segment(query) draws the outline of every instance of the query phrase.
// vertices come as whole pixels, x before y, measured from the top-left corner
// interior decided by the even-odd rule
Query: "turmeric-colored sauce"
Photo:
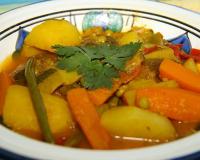
[[[168,142],[169,141],[162,141],[158,140],[148,139],[133,137],[128,137],[112,136],[112,141],[110,145],[110,149],[122,149],[137,148],[150,146]],[[1,64],[0,83],[0,91],[2,87],[7,85],[7,87],[13,83],[13,81],[10,75],[14,72],[16,68],[25,63],[26,59],[27,58],[20,58],[13,60],[11,56],[10,56]],[[183,122],[179,121],[171,120],[173,125],[174,126],[177,133],[177,139],[180,138],[190,135],[195,132],[199,124],[200,123],[194,122]],[[73,133],[73,129],[71,129],[71,131],[66,136],[66,132],[61,133],[54,136],[55,140],[56,140],[56,144],[60,145],[64,145],[69,135]],[[17,130],[15,131],[24,135],[34,139],[41,140],[43,139],[41,135],[42,134],[35,133],[31,131],[27,130]],[[84,136],[81,140],[75,147],[82,148],[91,148],[91,147],[89,143],[85,137]],[[0,92],[0,105],[1,110],[0,115],[2,115],[3,104],[6,92]],[[9,77],[7,78],[10,78],[10,83],[5,85],[5,84],[2,83],[6,81],[2,79],[1,75],[6,73]]]

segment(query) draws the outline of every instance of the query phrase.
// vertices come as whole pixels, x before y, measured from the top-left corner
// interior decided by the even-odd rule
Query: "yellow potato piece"
[[[75,26],[74,26],[69,22],[65,20],[61,20],[53,19],[52,20],[48,20],[37,26],[33,28],[33,29],[28,35],[25,40],[25,44],[38,48],[52,52],[55,50],[51,48],[53,47],[52,46],[60,44],[59,45],[73,46],[78,45],[79,45],[81,41],[81,37],[80,34]]]
[[[29,46],[24,44],[21,51],[21,56],[24,57],[30,57],[40,54],[46,53],[48,52],[34,47]]]
[[[41,132],[35,112],[33,106],[29,92],[27,87],[22,86],[18,85],[11,85],[8,89],[6,96],[5,103],[3,109],[3,120],[6,125],[12,129],[20,133],[24,134],[28,136],[35,137],[36,134],[38,139],[38,134],[40,138],[41,136]],[[68,136],[70,132],[70,128],[73,127],[73,123],[70,112],[67,105],[66,101],[59,97],[43,93],[42,95],[45,105],[49,122],[51,130],[54,136],[56,136],[60,134],[67,136]]]
[[[121,136],[132,137],[145,138],[154,139],[165,140],[174,139],[176,135],[176,132],[173,126],[170,121],[166,118],[162,116],[152,112],[146,110],[131,106],[123,106],[121,107],[113,108],[105,112],[104,113],[101,118],[101,123],[111,134]]]
[[[134,43],[135,42],[142,41],[142,40],[136,32],[131,31],[129,32],[123,34],[123,35],[118,41],[119,44],[122,45],[128,44],[132,42]]]
[[[149,29],[142,27],[133,27],[131,30],[131,31],[123,33],[123,36],[118,39],[118,43],[121,45],[130,44],[128,43],[134,42],[132,43],[136,42],[141,41],[139,42],[148,43],[146,42],[151,43],[161,43],[162,39],[162,35],[158,33],[155,33],[155,35],[151,29]]]

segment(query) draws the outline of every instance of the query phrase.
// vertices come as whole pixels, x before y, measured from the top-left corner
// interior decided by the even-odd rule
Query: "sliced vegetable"
[[[174,52],[171,48],[167,47],[165,48],[159,49],[150,53],[145,55],[145,58],[148,59],[170,59],[175,61],[179,61],[178,59],[174,54]]]
[[[92,103],[89,98],[88,93],[86,90],[86,89],[81,88],[77,88],[69,91],[68,91],[67,95],[67,99],[70,105],[70,107],[75,118],[79,124],[88,140],[93,148],[96,149],[109,149],[109,144],[110,146],[111,139],[109,135],[106,130],[102,127],[100,123],[100,119],[94,105]],[[81,97],[81,102],[80,100]]]
[[[5,100],[4,108],[3,113],[3,120],[6,125],[15,131],[33,138],[42,139],[42,133],[34,108],[33,103],[31,99],[30,94],[27,87],[22,86],[18,85],[11,85],[8,89]],[[54,139],[58,139],[64,137],[68,138],[71,133],[71,130],[74,126],[68,106],[65,100],[56,96],[51,95],[42,93],[42,97],[44,102],[47,113],[48,120]]]
[[[160,71],[160,77],[165,78],[171,79],[176,81],[182,88],[198,92],[200,92],[200,76],[199,74],[195,74],[194,72],[175,62],[167,59],[165,59],[161,64],[159,69]]]
[[[27,61],[25,69],[25,75],[29,89],[31,97],[33,104],[41,130],[44,137],[47,142],[54,143],[54,138],[53,140],[52,132],[51,132],[49,124],[45,107],[42,97],[38,88],[37,87],[37,83],[35,75],[34,63],[34,59],[32,58]]]
[[[141,68],[140,67],[136,67],[131,73],[127,73],[121,72],[120,75],[120,79],[115,81],[114,80],[113,87],[110,89],[105,88],[101,88],[94,90],[92,90],[88,91],[89,96],[92,102],[97,106],[101,105],[113,95],[121,85],[122,84],[127,83],[132,80],[138,76],[141,70]]]
[[[65,20],[50,19],[52,20],[48,20],[37,26],[33,28],[33,29],[28,35],[25,40],[25,44],[30,46],[45,50],[47,50],[51,52],[55,50],[51,47],[57,44],[71,46],[79,45],[81,41],[81,37],[80,34],[75,26],[74,26],[69,22]]]
[[[142,97],[144,97],[148,98],[149,104],[149,109],[154,112],[160,113],[160,114],[165,116],[176,120],[187,121],[200,121],[200,94],[198,93],[182,89],[176,88],[156,87],[152,87],[150,88],[138,89],[136,93],[136,104],[139,104]]]
[[[12,82],[11,83],[11,79],[8,74],[9,73],[7,73],[3,71],[3,72],[0,73],[0,115],[2,115],[4,102],[5,102],[5,97],[7,90],[11,84]]]
[[[58,87],[64,84],[64,85],[68,85],[72,84],[77,81],[80,77],[80,75],[78,75],[78,73],[74,71],[70,72],[65,72],[67,71],[63,70],[56,69],[56,71],[50,75],[45,79],[41,82],[40,82],[38,86],[40,90],[41,91],[46,93],[50,93],[49,94],[54,92]]]
[[[91,99],[92,103],[96,105],[96,106],[100,106],[101,105],[113,95],[117,90],[121,84],[121,82],[117,81],[116,80],[113,84],[113,87],[111,89],[105,88],[101,88],[93,90],[89,90],[88,93],[89,98]]]
[[[158,114],[146,110],[131,106],[121,106],[123,107],[119,107],[113,108],[105,112],[104,113],[101,118],[101,123],[111,134],[120,136],[145,138],[156,139],[165,140],[174,139],[176,135],[176,132],[173,126],[170,121],[166,118]]]
[[[184,64],[184,67],[192,71],[197,74],[200,73],[198,70],[198,69],[193,59],[191,58],[190,58],[186,60]]]

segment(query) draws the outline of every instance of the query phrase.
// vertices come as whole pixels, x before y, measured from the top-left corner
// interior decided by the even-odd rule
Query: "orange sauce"
[[[25,61],[28,59],[24,57],[19,56],[21,57],[13,59],[11,55],[7,57],[0,65],[0,69],[1,73],[2,71],[6,72],[10,74],[12,72],[16,69],[18,65],[25,63]]]
[[[128,137],[123,137],[113,136],[111,145],[111,149],[121,149],[136,148],[155,145],[162,143],[166,143],[158,140],[152,140],[140,138]],[[199,123],[194,123],[196,122],[191,123],[174,121],[173,119],[172,123],[174,126],[177,132],[177,138],[181,138],[189,135],[195,132],[195,130],[197,127]],[[0,69],[0,73],[4,72],[10,74],[21,64],[24,64],[26,60],[27,59],[22,57],[14,60],[13,60],[11,56],[10,56],[1,64]],[[56,134],[54,138],[56,139],[56,144],[63,145],[69,135],[70,134],[66,135],[66,133],[58,133],[60,134]],[[41,134],[31,132],[27,130],[25,131],[16,131],[32,138],[40,140],[42,139]],[[82,148],[90,148],[90,146],[88,142],[84,137],[80,142],[77,147]],[[5,97],[5,92],[0,95],[2,97]],[[0,101],[0,104],[2,105],[2,103],[1,101],[3,101],[1,97]],[[3,107],[1,105],[0,108],[2,108]],[[0,78],[0,82],[1,84],[1,80]],[[1,113],[0,115],[1,117]]]

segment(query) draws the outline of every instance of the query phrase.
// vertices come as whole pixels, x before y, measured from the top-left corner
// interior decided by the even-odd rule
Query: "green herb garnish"
[[[111,88],[113,79],[114,78],[118,77],[119,73],[119,71],[123,71],[125,69],[125,65],[128,60],[139,50],[141,46],[141,45],[140,41],[136,43],[132,43],[122,46],[117,46],[105,44],[94,46],[83,46],[79,47],[69,46],[63,46],[57,45],[52,47],[57,50],[56,51],[56,55],[57,54],[59,58],[57,63],[57,67],[61,69],[66,69],[64,70],[71,71],[76,70],[78,73],[82,75],[82,79],[81,81],[83,86],[90,89],[94,89],[98,88],[103,87]]]

